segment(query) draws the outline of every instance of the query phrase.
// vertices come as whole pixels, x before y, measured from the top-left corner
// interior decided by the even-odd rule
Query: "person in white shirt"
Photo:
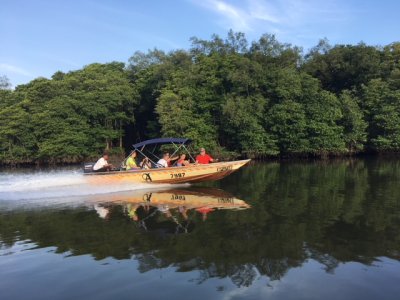
[[[166,168],[168,167],[169,155],[169,153],[164,153],[162,158],[157,162],[157,167]]]
[[[109,157],[107,153],[104,153],[103,155],[96,163],[93,167],[93,171],[97,172],[101,172],[110,171],[113,167],[113,165],[108,163],[108,161]]]

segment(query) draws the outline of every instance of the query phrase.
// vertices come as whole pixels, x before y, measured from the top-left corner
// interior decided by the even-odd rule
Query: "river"
[[[155,188],[146,185],[87,187],[81,179],[80,171],[74,168],[55,170],[2,170],[0,174],[0,299],[233,299],[399,299],[400,289],[400,159],[376,158],[320,161],[253,163],[219,182],[194,185],[165,185]]]

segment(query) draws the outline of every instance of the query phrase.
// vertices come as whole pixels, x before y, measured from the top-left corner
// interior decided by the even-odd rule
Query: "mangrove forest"
[[[0,75],[0,165],[36,163],[75,163],[96,157],[105,149],[116,155],[122,155],[128,151],[132,143],[155,137],[186,137],[192,139],[195,147],[205,147],[217,157],[266,157],[351,155],[359,153],[395,152],[400,150],[400,41],[384,46],[367,45],[361,42],[356,45],[331,45],[325,38],[307,52],[300,47],[278,41],[274,35],[265,34],[255,41],[248,41],[243,33],[230,31],[225,38],[215,35],[208,40],[192,37],[190,49],[180,49],[167,52],[157,49],[146,52],[134,52],[127,62],[94,63],[70,72],[55,72],[50,79],[40,77],[12,89],[7,78]]]

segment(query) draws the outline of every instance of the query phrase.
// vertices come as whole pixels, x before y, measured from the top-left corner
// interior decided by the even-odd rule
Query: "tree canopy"
[[[204,146],[218,155],[239,155],[251,157],[300,155],[324,156],[329,155],[345,155],[368,151],[399,151],[400,145],[400,42],[384,46],[371,46],[361,43],[354,45],[330,45],[327,40],[322,40],[306,54],[299,47],[279,42],[274,35],[264,34],[256,41],[248,42],[244,34],[230,31],[225,39],[214,34],[208,41],[192,37],[190,49],[167,52],[156,49],[146,52],[134,52],[127,65],[117,62],[102,64],[94,63],[79,70],[66,73],[56,72],[51,79],[38,78],[11,91],[8,79],[2,76],[0,82],[0,162],[4,164],[36,162],[77,162],[97,155],[105,148],[122,154],[134,142],[161,136],[191,137],[196,146]]]

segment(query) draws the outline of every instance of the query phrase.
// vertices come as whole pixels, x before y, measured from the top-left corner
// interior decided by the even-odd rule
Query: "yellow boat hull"
[[[251,159],[245,160],[214,163],[205,165],[199,164],[192,164],[187,166],[179,167],[160,168],[144,170],[120,171],[89,173],[85,174],[85,178],[89,184],[138,183],[163,183],[176,184],[218,180],[225,177],[234,172],[249,162]]]

